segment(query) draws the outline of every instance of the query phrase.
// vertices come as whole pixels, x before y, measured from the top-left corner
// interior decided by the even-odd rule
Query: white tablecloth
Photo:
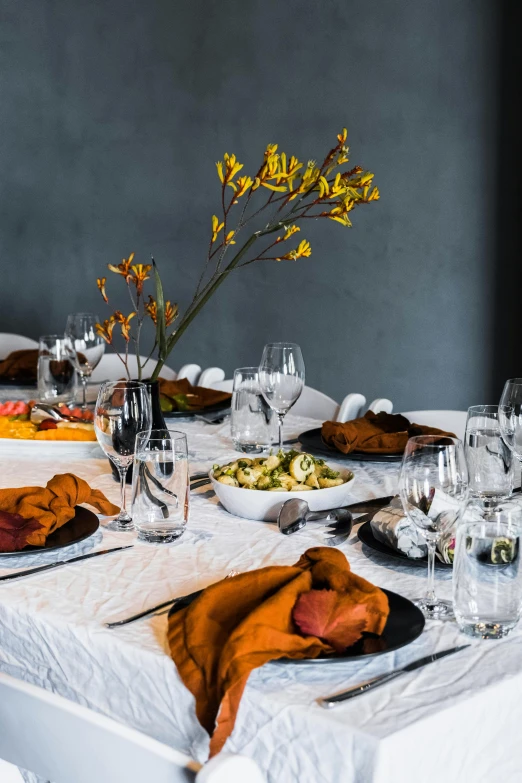
[[[244,694],[235,729],[225,749],[254,757],[266,772],[269,783],[428,783],[502,780],[506,782],[522,780],[522,754],[519,739],[522,722],[522,639],[518,633],[502,642],[474,642],[468,650],[417,671],[371,693],[326,712],[314,702],[318,696],[330,694],[426,654],[465,642],[454,622],[431,622],[418,640],[402,650],[359,662],[314,666],[269,664],[252,674]],[[224,577],[232,569],[240,572],[270,564],[292,564],[304,550],[321,542],[322,532],[308,529],[284,538],[274,525],[238,519],[223,510],[207,487],[193,492],[190,525],[178,544],[162,547],[136,542],[135,548],[0,586],[0,665],[3,671],[42,686],[131,725],[204,761],[209,740],[195,718],[193,698],[182,684],[166,648],[166,615],[146,619],[117,630],[104,629],[103,621],[124,617],[176,595],[183,595]],[[57,472],[73,471],[118,502],[118,488],[109,474],[107,463],[95,449],[92,458],[33,458],[26,452],[1,457],[0,486],[43,484]],[[413,598],[424,592],[425,570],[366,555],[355,535],[341,547],[356,572],[375,583]],[[188,436],[192,472],[233,456],[227,425],[178,422]],[[370,463],[355,464],[354,500],[391,494],[396,488],[397,466]],[[134,535],[101,529],[92,539],[69,549],[68,555],[134,541]],[[0,558],[0,573],[55,559],[55,553],[44,556]],[[451,596],[451,572],[439,571],[436,575],[441,596]],[[286,437],[316,423],[289,417]]]

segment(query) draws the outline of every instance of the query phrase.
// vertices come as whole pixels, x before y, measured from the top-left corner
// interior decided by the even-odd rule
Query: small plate
[[[403,564],[408,563],[409,565],[427,567],[427,557],[419,558],[410,558],[404,553],[394,549],[380,541],[374,536],[370,520],[360,526],[357,531],[357,535],[360,541],[374,551],[385,556],[401,561]],[[452,568],[451,564],[444,563],[436,558],[435,563],[435,567],[444,569]]]
[[[225,415],[230,412],[231,402],[229,398],[213,405],[200,409],[194,409],[183,411],[162,412],[165,419],[176,418],[191,418],[198,415],[203,416],[219,411],[223,411],[224,416]]]
[[[382,636],[367,634],[353,646],[347,649],[345,653],[319,657],[314,659],[309,658],[296,660],[284,658],[272,661],[269,663],[308,665],[334,664],[355,660],[366,659],[398,649],[412,642],[419,637],[424,628],[425,622],[424,616],[420,609],[404,597],[391,591],[383,589],[388,598],[390,611]],[[190,604],[194,599],[200,595],[201,591],[171,607],[169,617]]]
[[[351,452],[346,454],[326,444],[322,438],[321,431],[321,427],[303,432],[299,436],[299,441],[305,450],[312,452],[317,452],[339,460],[368,461],[386,463],[390,462],[395,463],[402,461],[402,454],[372,454],[364,452]]]
[[[99,519],[97,515],[91,511],[81,506],[75,506],[75,516],[67,523],[56,530],[48,536],[44,546],[34,546],[30,545],[21,550],[13,552],[0,552],[0,557],[17,556],[41,553],[59,549],[78,543],[86,539],[95,533],[99,527]]]

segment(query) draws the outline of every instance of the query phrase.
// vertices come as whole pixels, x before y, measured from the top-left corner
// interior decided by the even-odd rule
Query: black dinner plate
[[[34,388],[36,393],[36,385],[37,387],[36,379],[31,380],[29,379],[21,379],[11,378],[0,376],[0,387],[9,387],[30,388]]]
[[[25,555],[34,554],[41,552],[46,552],[59,549],[78,543],[86,539],[95,533],[99,527],[99,517],[91,511],[81,506],[75,506],[75,516],[67,523],[48,536],[44,546],[34,546],[30,545],[21,550],[14,552],[4,552],[0,551],[0,557]]]
[[[273,661],[271,663],[309,665],[329,664],[369,658],[375,656],[398,649],[412,642],[419,637],[423,630],[425,623],[425,619],[422,611],[406,598],[391,591],[383,589],[388,598],[390,612],[382,635],[364,634],[363,638],[349,648],[345,653],[298,660],[284,658]],[[202,593],[198,592],[189,599],[176,604],[169,610],[169,617],[189,605],[193,599]]]
[[[374,551],[385,556],[401,561],[403,564],[408,563],[409,565],[427,567],[427,557],[414,559],[409,557],[404,553],[394,549],[380,541],[374,536],[370,520],[360,526],[357,532],[357,535],[360,541]],[[436,568],[444,568],[442,569],[452,568],[451,564],[444,563],[437,558],[435,561]]]
[[[304,432],[299,435],[299,441],[306,451],[317,452],[339,460],[362,461],[366,461],[386,463],[390,462],[394,463],[402,461],[402,453],[398,454],[371,454],[363,452],[351,452],[346,454],[326,444],[322,438],[321,432],[321,428],[316,428]]]
[[[183,411],[162,412],[165,419],[176,418],[191,418],[199,415],[203,416],[214,413],[214,412],[223,411],[224,415],[230,411],[231,401],[229,398],[213,405],[200,409],[194,409]]]

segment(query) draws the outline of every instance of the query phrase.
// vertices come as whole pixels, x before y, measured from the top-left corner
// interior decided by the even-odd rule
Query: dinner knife
[[[131,545],[122,546],[93,552],[68,559],[22,571],[0,576],[0,581],[6,581],[53,569],[62,566],[67,565],[84,560],[113,552],[125,550],[133,547],[135,545],[131,544]]]
[[[323,707],[328,709],[339,703],[353,698],[391,681],[404,674],[415,670],[424,666],[435,662],[447,656],[458,652],[470,646],[466,644],[438,652],[431,655],[420,658],[404,667],[382,675],[378,676],[338,694],[317,699],[318,704]]]

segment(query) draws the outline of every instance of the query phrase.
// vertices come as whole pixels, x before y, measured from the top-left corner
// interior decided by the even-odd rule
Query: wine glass
[[[437,543],[443,533],[449,530],[456,522],[465,509],[468,497],[468,472],[462,442],[456,438],[437,435],[425,435],[409,438],[402,461],[399,479],[399,491],[402,504],[408,519],[418,527],[426,538],[428,550],[428,578],[426,596],[414,602],[428,618],[440,619],[452,616],[452,603],[437,598],[435,590],[435,556]]]
[[[133,529],[132,520],[126,509],[126,477],[128,469],[135,456],[136,439],[137,433],[150,432],[152,425],[152,416],[150,396],[144,383],[133,381],[104,382],[99,391],[95,408],[94,425],[98,442],[105,453],[117,468],[119,473],[121,486],[121,511],[110,526],[119,531]]]
[[[295,343],[278,342],[265,345],[258,371],[259,385],[264,398],[270,407],[277,414],[279,421],[279,448],[281,451],[283,444],[283,421],[286,414],[299,398],[304,387],[305,379],[305,367],[300,347]]]
[[[506,381],[501,398],[498,410],[500,429],[503,439],[510,450],[518,460],[522,464],[522,378],[514,378]]]
[[[82,410],[87,410],[86,397],[86,387],[88,379],[104,354],[105,342],[96,332],[95,326],[100,320],[94,313],[73,313],[68,316],[66,326],[65,335],[70,339],[72,346],[76,352],[75,368],[79,374],[82,386]]]

